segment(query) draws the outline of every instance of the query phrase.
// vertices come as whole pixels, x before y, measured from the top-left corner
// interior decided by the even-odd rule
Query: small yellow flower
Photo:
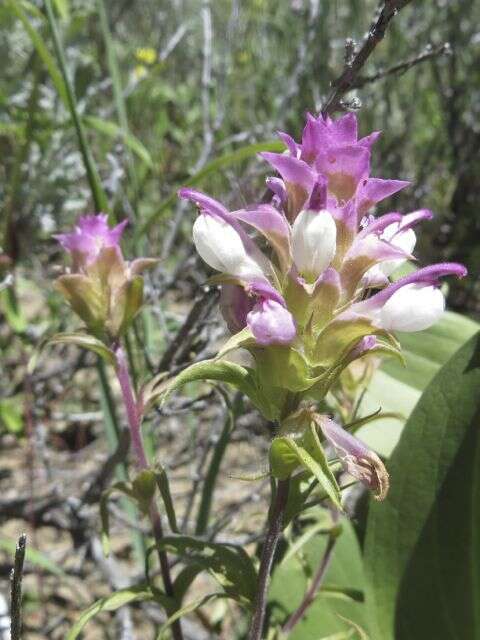
[[[147,69],[145,66],[141,65],[137,65],[134,69],[134,76],[136,80],[140,80],[144,78],[148,73]]]
[[[135,56],[138,62],[148,65],[152,65],[157,59],[157,54],[156,50],[150,47],[144,47],[140,48],[137,48],[136,53],[135,51]]]

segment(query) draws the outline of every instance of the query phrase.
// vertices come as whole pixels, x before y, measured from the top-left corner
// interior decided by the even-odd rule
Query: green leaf
[[[104,359],[109,364],[115,364],[115,355],[103,342],[85,333],[77,332],[75,333],[64,333],[58,334],[49,339],[46,344],[72,344],[96,353]]]
[[[376,640],[424,640],[429,637],[438,640],[469,640],[480,636],[480,333],[468,341],[433,378],[410,417],[398,445],[389,463],[392,490],[383,504],[371,504],[366,538],[366,565],[369,579],[368,602],[372,615]]]
[[[307,471],[303,471],[297,474],[290,479],[288,498],[282,525],[285,527],[298,515],[303,511],[305,503],[317,484],[316,479],[312,479],[311,474]]]
[[[105,120],[94,116],[84,116],[83,121],[86,126],[99,132],[114,140],[119,139],[132,151],[136,154],[139,159],[149,168],[153,168],[153,162],[150,153],[142,143],[132,133],[125,132],[123,128],[114,122]]]
[[[341,510],[341,494],[334,475],[331,471],[320,443],[314,426],[310,425],[302,439],[291,436],[283,436],[273,439],[270,450],[270,461],[272,474],[279,479],[285,479],[290,476],[292,472],[300,466],[307,470],[315,477],[335,506]]]
[[[398,334],[406,364],[404,367],[393,359],[384,362],[380,370],[375,373],[361,404],[361,416],[367,415],[381,408],[383,412],[403,415],[405,421],[418,401],[422,391],[440,368],[458,349],[467,340],[479,330],[479,324],[454,312],[446,312],[440,321],[429,329],[420,332]],[[399,439],[404,423],[394,417],[380,419],[373,424],[360,429],[357,435],[373,449],[385,457],[389,456]]]
[[[70,5],[69,0],[54,0],[54,3],[57,11],[60,17],[64,20],[68,20],[70,15]]]
[[[229,338],[219,351],[215,357],[216,361],[222,358],[232,351],[241,348],[248,346],[254,346],[256,343],[255,339],[249,327],[248,326],[243,329]]]
[[[288,636],[288,640],[317,640],[326,635],[348,631],[350,625],[345,619],[352,620],[363,628],[367,628],[367,615],[361,596],[365,586],[361,552],[352,524],[345,518],[339,520],[342,531],[335,544],[330,565],[326,572],[322,588],[302,619]],[[282,625],[299,606],[323,557],[328,539],[328,535],[314,535],[301,547],[301,552],[292,556],[275,568],[269,593],[269,602],[272,624]],[[324,518],[322,508],[317,510],[320,521]],[[314,521],[311,526],[316,527],[318,523]],[[301,535],[307,532],[309,528],[305,528]]]
[[[67,69],[66,54],[62,43],[56,18],[53,9],[51,0],[44,0],[47,18],[53,41],[54,48],[58,63],[62,81],[63,89],[60,96],[65,103],[70,113],[76,132],[82,158],[96,210],[98,211],[108,211],[108,203],[105,192],[102,185],[98,169],[94,160],[84,128],[82,120],[78,111],[74,88],[69,76]],[[55,81],[55,85],[60,94],[61,88]]]
[[[6,430],[11,433],[17,435],[21,433],[23,429],[23,405],[21,396],[18,396],[6,398],[0,400],[0,424],[3,424]]]
[[[179,533],[172,496],[171,495],[168,477],[164,469],[159,465],[157,465],[154,470],[156,483],[161,495],[171,530],[175,533]]]
[[[213,160],[202,169],[187,180],[183,182],[181,186],[187,187],[191,187],[196,185],[209,175],[234,164],[250,158],[263,151],[282,151],[285,147],[283,143],[278,141],[267,141],[246,145],[232,152],[227,153]],[[175,188],[169,196],[160,204],[159,208],[150,215],[142,226],[138,229],[138,235],[143,236],[160,217],[164,211],[170,207],[176,201],[178,188]]]
[[[305,359],[299,352],[292,348],[285,346],[271,346],[266,349],[256,349],[254,353],[257,366],[258,378],[262,380],[268,380],[269,387],[281,389],[286,389],[296,392],[303,391],[311,387],[316,382],[317,378],[312,378],[310,369]]]
[[[66,636],[66,640],[75,640],[79,635],[90,620],[95,616],[102,612],[106,611],[110,612],[115,611],[123,606],[136,602],[142,602],[162,599],[163,605],[167,610],[173,604],[167,596],[156,594],[154,595],[148,585],[144,584],[139,585],[123,589],[99,600],[82,612],[79,618]]]
[[[150,407],[160,399],[163,403],[173,391],[190,382],[199,381],[217,381],[230,384],[247,395],[262,413],[268,418],[276,415],[275,408],[271,406],[268,399],[259,388],[254,371],[250,369],[228,361],[221,361],[212,359],[193,364],[181,372],[165,387],[149,389],[145,394],[144,399],[146,406]]]
[[[102,494],[99,505],[101,522],[101,535],[102,549],[105,556],[108,557],[110,551],[109,520],[108,501],[112,493],[116,491],[120,492],[128,498],[133,501],[136,499],[132,489],[131,483],[124,481],[119,481],[114,484]]]
[[[205,595],[187,604],[175,612],[161,627],[156,637],[156,640],[167,640],[168,636],[165,634],[174,622],[186,614],[191,613],[203,606],[213,599],[219,599],[228,597],[226,593],[213,593]]]
[[[39,31],[31,23],[28,16],[23,7],[23,3],[16,0],[7,0],[8,9],[20,20],[39,56],[44,64],[57,91],[64,105],[68,108],[68,101],[66,88],[60,71],[56,63]]]
[[[241,547],[233,545],[208,542],[187,536],[166,536],[159,542],[159,546],[171,554],[181,557],[183,561],[195,565],[199,565],[208,571],[223,588],[228,595],[245,605],[252,604],[256,589],[256,572],[249,556]]]
[[[9,325],[15,333],[24,333],[28,326],[28,322],[18,301],[14,291],[11,287],[9,287],[0,291],[0,308],[4,315]]]

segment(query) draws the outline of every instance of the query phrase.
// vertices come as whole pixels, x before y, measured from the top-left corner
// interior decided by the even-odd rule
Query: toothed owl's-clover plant
[[[225,588],[225,594],[252,612],[248,640],[259,640],[262,636],[268,579],[280,531],[303,509],[328,498],[333,523],[320,572],[328,565],[328,550],[338,532],[337,517],[342,508],[343,471],[368,487],[379,501],[388,493],[389,477],[381,458],[354,435],[357,429],[379,414],[356,418],[356,397],[383,356],[403,358],[395,333],[426,330],[439,320],[446,306],[440,283],[443,276],[465,277],[466,268],[457,263],[441,263],[414,270],[415,226],[433,215],[425,208],[403,215],[397,211],[376,217],[373,213],[376,204],[408,186],[408,182],[370,177],[370,152],[379,132],[358,139],[356,115],[348,114],[336,119],[308,116],[300,144],[280,133],[286,152],[260,154],[278,174],[267,179],[270,202],[231,211],[210,196],[190,188],[181,188],[179,196],[194,203],[199,212],[193,226],[193,241],[200,256],[216,273],[209,280],[221,287],[220,308],[231,336],[214,358],[189,365],[171,380],[165,370],[137,389],[132,379],[125,335],[143,302],[143,271],[158,262],[148,258],[125,261],[120,244],[127,221],[110,228],[106,214],[81,216],[72,232],[55,237],[71,257],[71,265],[55,284],[84,324],[82,331],[54,336],[50,342],[75,344],[95,352],[115,369],[138,471],[131,481],[118,481],[104,493],[101,502],[102,540],[107,554],[109,537],[107,500],[112,491],[119,491],[135,502],[139,515],[149,516],[164,587],[163,593],[148,580],[139,586],[143,595],[165,607],[174,640],[183,640],[180,617],[192,608],[182,606],[182,570],[173,581],[167,551],[195,563],[186,570],[204,567]],[[259,568],[242,548],[210,541],[207,529],[213,491],[229,432],[223,432],[214,453],[200,503],[195,537],[180,534],[165,469],[149,462],[142,437],[142,422],[148,410],[180,386],[191,381],[216,381],[230,384],[247,396],[273,428],[269,459],[272,482],[272,500]],[[162,518],[154,496],[158,488],[173,536],[164,537]],[[240,348],[249,352],[250,366],[239,364],[231,353]],[[409,275],[395,275],[401,265]]]
[[[314,409],[353,361],[372,355],[402,355],[394,333],[420,331],[432,326],[441,316],[446,304],[439,286],[442,276],[465,276],[466,267],[455,263],[440,263],[421,268],[393,282],[389,276],[405,262],[414,259],[415,225],[433,216],[426,208],[403,215],[397,211],[376,217],[371,213],[376,204],[408,186],[406,181],[370,177],[371,147],[380,135],[378,131],[359,139],[356,115],[350,113],[335,120],[308,115],[300,144],[285,133],[279,134],[286,147],[286,152],[260,154],[280,175],[266,179],[272,202],[231,211],[208,195],[190,188],[181,189],[178,195],[195,203],[199,212],[193,227],[193,239],[200,257],[218,273],[212,280],[221,284],[221,310],[232,336],[220,356],[239,346],[248,350],[255,360],[251,369],[218,359],[202,369],[206,378],[222,379],[220,367],[228,368],[224,378],[246,392],[268,420],[278,423],[278,432],[271,445],[271,472],[281,480],[302,466],[319,476],[318,467],[328,470],[321,440],[325,440],[348,472],[372,488],[377,498],[384,498],[388,487],[388,475],[380,459],[348,431]],[[339,489],[332,472],[321,478],[328,495],[339,503]],[[271,251],[261,250],[247,231],[262,235]],[[188,380],[188,369],[176,384]]]

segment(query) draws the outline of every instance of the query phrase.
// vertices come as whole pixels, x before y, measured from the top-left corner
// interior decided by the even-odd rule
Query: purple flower
[[[281,345],[286,345],[291,343],[296,337],[296,326],[293,317],[286,307],[286,304],[282,296],[272,287],[262,282],[252,284],[249,288],[250,293],[256,298],[256,302],[251,311],[247,314],[246,319],[247,324],[251,330],[258,344],[265,346],[276,344]]]
[[[326,439],[333,447],[346,472],[363,483],[374,492],[376,499],[381,500],[385,498],[389,488],[389,477],[384,465],[376,453],[372,451],[361,441],[326,416],[316,415],[315,420],[320,427]]]
[[[347,114],[337,119],[308,116],[300,143],[284,132],[279,134],[286,147],[285,153],[260,153],[280,175],[266,179],[272,195],[271,204],[256,204],[231,212],[213,198],[193,189],[182,189],[178,194],[196,203],[200,214],[194,224],[193,237],[198,253],[213,268],[222,273],[216,279],[233,287],[222,292],[222,309],[230,330],[238,330],[248,324],[259,344],[289,344],[295,339],[312,363],[332,362],[344,348],[357,357],[375,339],[365,340],[355,351],[348,343],[347,324],[353,335],[364,335],[364,330],[407,331],[423,330],[439,319],[445,307],[444,296],[437,287],[439,275],[463,275],[463,267],[448,265],[428,267],[392,285],[389,278],[405,260],[414,260],[413,252],[416,244],[414,225],[431,217],[431,212],[423,209],[406,215],[394,212],[376,218],[371,211],[376,204],[407,186],[407,181],[370,177],[371,149],[380,132],[360,138],[355,114]],[[252,237],[255,233],[262,236],[262,250]],[[365,294],[376,288],[384,289],[369,298]],[[335,283],[327,283],[326,274],[335,274]]]
[[[105,213],[95,215],[87,215],[80,217],[75,227],[73,232],[54,236],[57,239],[64,249],[71,253],[75,265],[80,268],[91,264],[99,255],[104,248],[114,248],[120,250],[120,240],[123,232],[128,223],[128,219],[123,221],[113,228],[108,227],[108,217]]]
[[[151,267],[158,261],[146,258],[139,258],[131,262],[125,262],[120,247],[120,238],[128,222],[124,221],[112,228],[108,226],[106,214],[80,216],[73,232],[55,236],[64,249],[71,254],[73,261],[73,270],[59,277],[56,281],[56,287],[64,296],[72,308],[81,318],[91,334],[109,343],[123,333],[131,322],[143,303],[143,279],[140,274],[146,269]]]

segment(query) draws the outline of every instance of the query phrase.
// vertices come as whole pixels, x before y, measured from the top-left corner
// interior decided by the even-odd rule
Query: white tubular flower
[[[445,300],[441,290],[433,286],[423,286],[419,284],[409,284],[397,290],[379,310],[378,320],[381,327],[389,331],[398,331],[409,332],[420,331],[428,328],[437,322],[445,310]]]
[[[193,225],[193,238],[197,251],[204,261],[215,270],[241,278],[256,278],[265,279],[265,275],[269,270],[268,259],[252,243],[247,247],[247,243],[233,226],[219,216],[208,214],[200,214]]]
[[[325,270],[330,264],[335,254],[336,248],[336,225],[332,216],[327,210],[315,211],[304,210],[299,213],[292,226],[292,254],[294,263],[300,274],[308,281],[315,281]]]

